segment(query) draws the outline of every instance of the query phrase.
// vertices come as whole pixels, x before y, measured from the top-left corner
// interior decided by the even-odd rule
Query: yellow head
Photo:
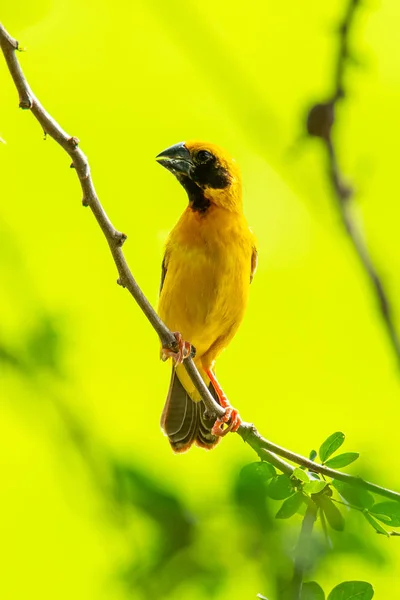
[[[157,161],[174,174],[185,189],[188,195],[190,208],[204,214],[212,204],[236,212],[242,212],[242,201],[241,178],[239,168],[235,160],[222,149],[214,144],[195,141],[189,141],[176,144],[162,152],[156,157]]]

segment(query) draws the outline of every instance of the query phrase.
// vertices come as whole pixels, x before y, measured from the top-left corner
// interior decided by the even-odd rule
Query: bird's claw
[[[236,432],[240,426],[242,422],[242,420],[237,410],[231,406],[227,406],[225,410],[225,414],[221,417],[216,420],[214,425],[212,429],[212,434],[216,436],[221,437],[225,436],[228,432]]]
[[[176,365],[183,363],[183,361],[191,355],[191,344],[183,339],[182,335],[178,332],[172,332],[177,342],[178,347],[178,351],[174,351],[168,348],[162,348],[161,355],[162,360],[165,361],[172,357]]]

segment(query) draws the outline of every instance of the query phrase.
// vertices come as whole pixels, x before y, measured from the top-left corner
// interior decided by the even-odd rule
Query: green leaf
[[[327,600],[370,600],[374,597],[374,592],[373,588],[370,584],[366,582],[356,581],[348,581],[340,584],[333,589],[329,595]]]
[[[341,513],[337,507],[332,501],[331,499],[324,495],[318,497],[318,503],[322,509],[325,515],[327,521],[333,530],[342,531],[345,524],[344,519]]]
[[[382,522],[388,525],[392,525],[392,521],[391,518],[384,514],[378,513],[374,513],[374,517],[379,519]]]
[[[266,481],[277,475],[274,467],[270,464],[266,462],[258,461],[249,464],[245,466],[241,469],[240,476],[242,478],[245,480],[259,480]]]
[[[297,512],[304,500],[304,496],[303,496],[302,492],[298,492],[285,500],[276,515],[276,518],[283,519],[289,518]]]
[[[385,535],[385,536],[390,537],[388,532],[381,526],[379,522],[374,519],[368,512],[363,513],[366,519],[375,530],[379,533]]]
[[[313,494],[317,494],[321,492],[327,485],[327,481],[316,480],[303,485],[303,488],[304,492],[310,495]]]
[[[341,481],[333,479],[332,484],[342,497],[350,504],[361,508],[365,508],[370,509],[374,503],[374,499],[372,495],[368,492],[360,487],[356,485],[351,485]]]
[[[314,461],[315,461],[315,460],[317,456],[317,451],[313,449],[313,451],[312,449],[309,455],[309,460]]]
[[[277,476],[272,479],[267,487],[266,494],[271,498],[277,500],[282,500],[290,496],[294,493],[294,490],[291,479],[286,475],[282,474]]]
[[[319,584],[313,581],[309,582],[303,583],[300,600],[325,600],[325,596],[324,592]]]
[[[292,478],[295,478],[303,482],[308,483],[310,480],[308,476],[303,470],[299,468],[295,468],[292,474]]]
[[[325,465],[331,468],[342,468],[347,466],[359,458],[359,453],[353,452],[346,452],[348,453],[343,453],[336,456],[326,461]]]
[[[319,450],[319,454],[320,458],[323,463],[342,445],[345,439],[344,433],[340,432],[335,432],[326,439],[321,446]]]
[[[393,527],[400,527],[400,503],[387,501],[374,504],[370,510],[370,511],[376,518],[385,523]]]

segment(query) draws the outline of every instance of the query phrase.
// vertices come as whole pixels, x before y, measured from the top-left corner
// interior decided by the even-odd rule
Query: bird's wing
[[[160,288],[159,292],[161,295],[161,293],[166,275],[167,271],[168,259],[168,253],[166,252],[163,259],[162,263],[161,276]]]
[[[252,249],[251,266],[250,283],[251,283],[256,272],[258,263],[258,255],[257,250],[255,246],[254,245]]]

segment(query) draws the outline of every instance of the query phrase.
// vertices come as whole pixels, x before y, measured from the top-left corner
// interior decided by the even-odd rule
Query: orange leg
[[[192,347],[190,343],[184,340],[182,336],[179,332],[172,332],[175,337],[178,345],[178,352],[173,351],[168,348],[162,348],[161,353],[161,357],[163,361],[169,360],[167,358],[172,358],[175,362],[176,365],[181,364],[183,360],[190,356]]]
[[[213,435],[222,437],[223,436],[230,432],[236,432],[241,424],[242,420],[237,410],[231,406],[224,392],[211,368],[205,371],[211,382],[218,397],[221,406],[226,409],[223,417],[217,419],[213,427],[212,432]],[[225,429],[223,425],[227,425]]]

